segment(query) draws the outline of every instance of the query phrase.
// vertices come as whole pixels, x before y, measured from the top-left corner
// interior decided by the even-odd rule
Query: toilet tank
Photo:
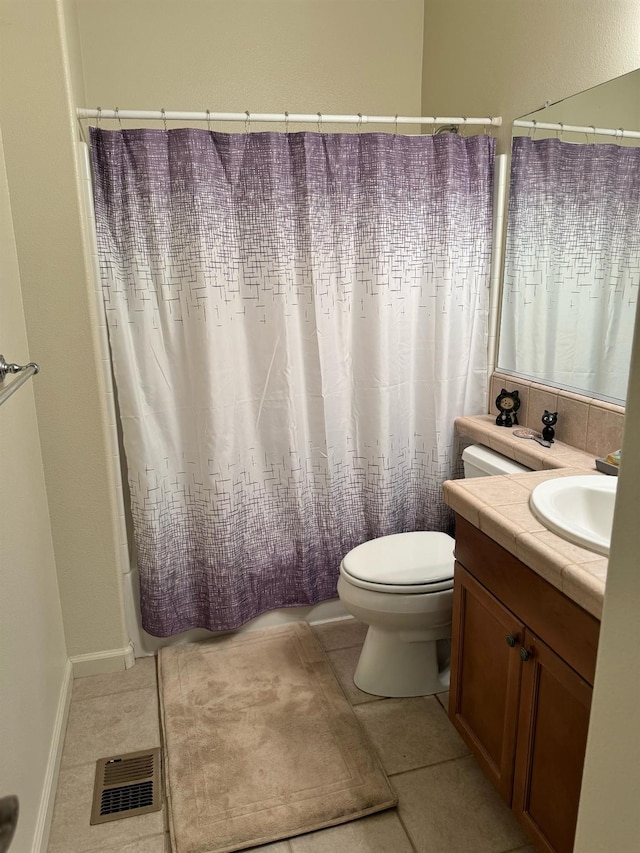
[[[524,473],[532,470],[481,445],[472,445],[464,449],[462,456],[465,478],[469,478],[507,474]]]

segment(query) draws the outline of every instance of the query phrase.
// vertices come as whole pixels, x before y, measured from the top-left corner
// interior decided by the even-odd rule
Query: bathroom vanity
[[[456,534],[449,717],[480,764],[540,850],[572,853],[591,704],[607,559],[569,543],[544,528],[529,511],[528,498],[533,487],[547,478],[588,472],[594,461],[585,456],[583,468],[557,469],[510,476],[446,482],[445,499],[456,513]],[[580,461],[569,448],[572,465]],[[496,433],[491,433],[492,446],[496,449]],[[553,455],[561,462],[562,447]]]
[[[460,516],[456,518],[456,556],[453,611],[450,718],[490,778],[542,849],[570,853],[573,845],[589,717],[600,622]]]

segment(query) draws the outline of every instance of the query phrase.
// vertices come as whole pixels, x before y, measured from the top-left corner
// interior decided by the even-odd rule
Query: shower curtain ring
[[[466,137],[466,133],[467,117],[462,116],[462,120],[461,131],[458,127],[458,132],[461,137]]]
[[[317,124],[318,132],[321,133],[322,131],[322,115],[319,111],[317,114],[318,118]]]
[[[562,122],[559,122],[559,129],[556,130],[556,138],[560,140],[561,141],[563,141],[564,125]]]
[[[359,135],[360,134],[362,129],[363,117],[362,113],[358,112],[360,113],[357,113],[358,117],[357,131]]]
[[[161,113],[162,119],[164,126],[164,130],[167,131],[167,125],[165,109],[161,107]]]
[[[624,137],[624,128],[621,127],[617,129],[620,131],[620,135],[621,141]],[[617,130],[616,132],[616,138],[617,136]]]
[[[251,118],[250,113],[247,109],[245,112],[246,119],[245,117],[245,133],[250,133]]]
[[[529,138],[533,140],[535,139],[535,134],[537,127],[537,122],[536,120],[532,120],[532,127],[530,127],[529,132]]]
[[[288,134],[289,132],[289,112],[287,111],[286,110],[284,114],[285,118],[285,133]]]
[[[208,131],[211,132],[211,127],[210,110],[206,109],[206,116]]]
[[[398,131],[398,114],[395,114],[394,131],[394,132],[397,137]]]
[[[101,120],[102,116],[102,109],[99,105],[97,108],[97,128],[100,129]]]
[[[119,113],[119,109],[116,105],[114,112],[115,112],[115,116],[117,120],[119,125],[119,129],[122,131],[123,129],[121,119]]]

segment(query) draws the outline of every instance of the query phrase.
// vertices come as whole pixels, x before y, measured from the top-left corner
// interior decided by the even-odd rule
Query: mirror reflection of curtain
[[[510,192],[499,362],[499,368],[566,387],[623,400],[626,394],[629,361],[640,275],[640,149],[607,144],[574,144],[555,139],[533,140],[527,136],[513,139]]]
[[[487,136],[285,133],[218,134],[196,129],[92,131],[96,221],[103,289],[129,475],[144,629],[161,637],[194,628],[231,629],[271,608],[310,604],[335,596],[340,560],[351,547],[376,536],[419,529],[448,530],[452,518],[442,499],[441,483],[455,471],[453,424],[455,416],[483,412],[486,394],[486,348],[494,140]]]

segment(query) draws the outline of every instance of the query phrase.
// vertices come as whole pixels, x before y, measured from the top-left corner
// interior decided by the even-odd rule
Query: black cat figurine
[[[555,433],[554,426],[557,422],[557,412],[550,412],[546,409],[541,419],[544,426],[542,433],[542,438],[547,441],[553,444]]]

